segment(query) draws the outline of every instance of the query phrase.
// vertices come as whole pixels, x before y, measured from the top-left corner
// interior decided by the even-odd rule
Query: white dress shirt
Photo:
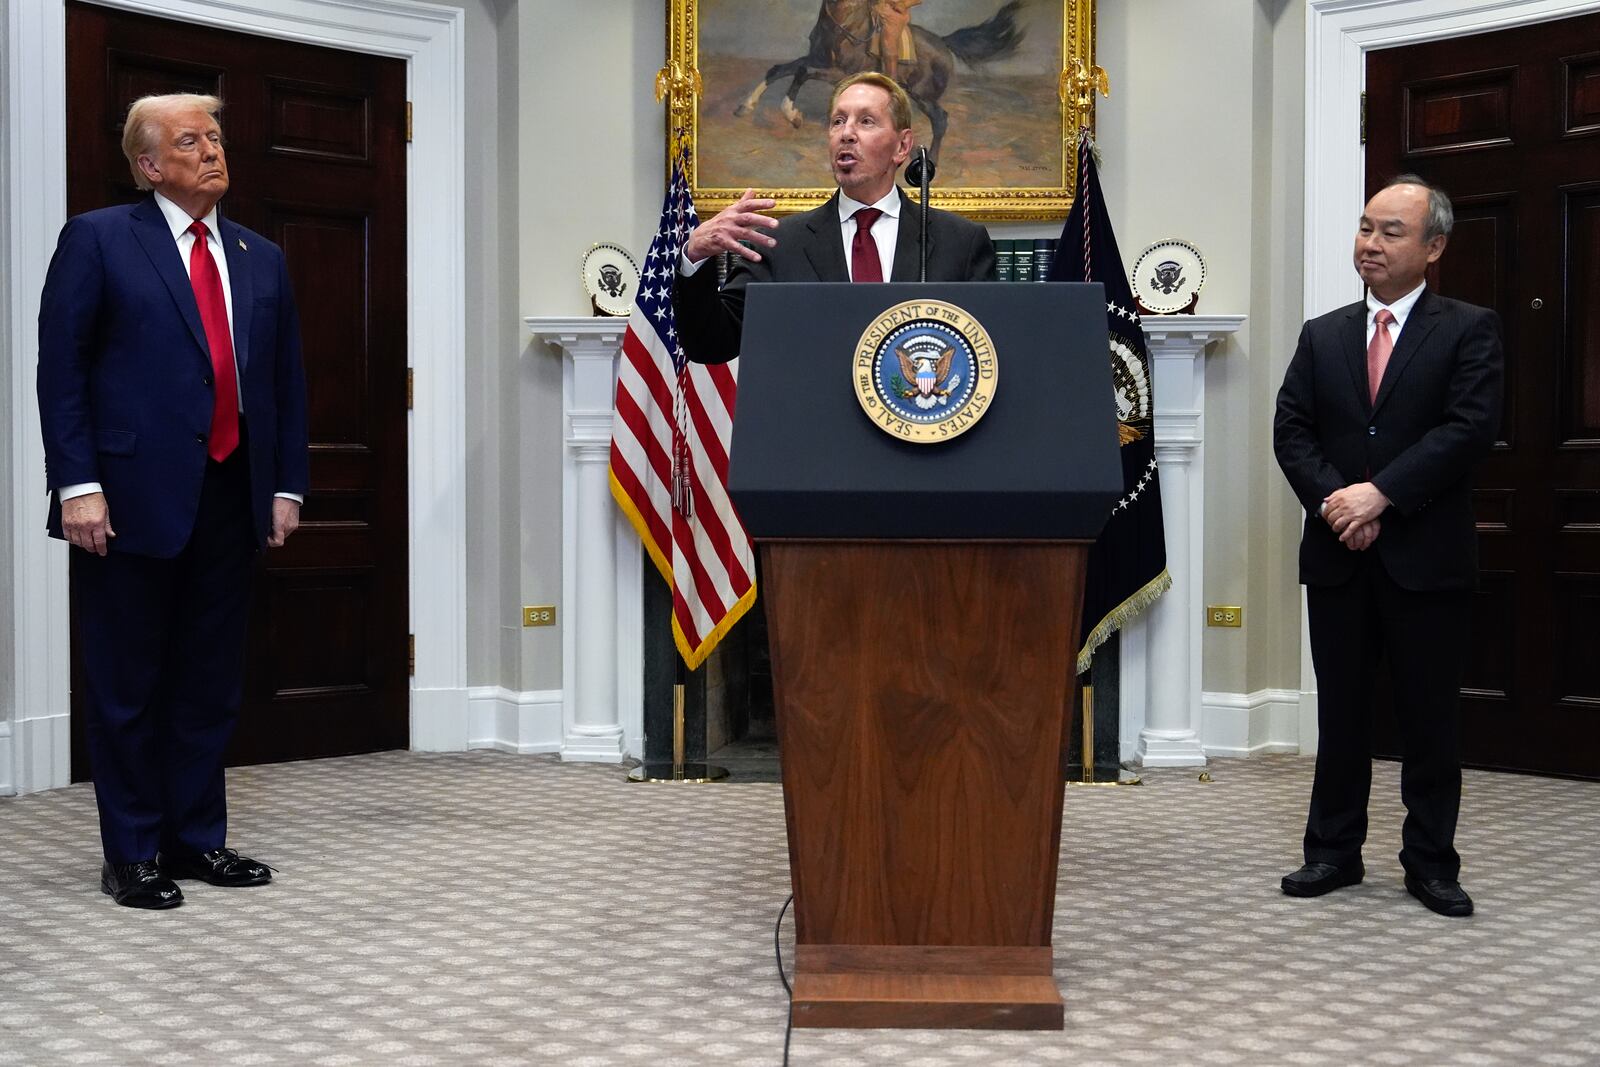
[[[842,237],[847,267],[853,283],[854,266],[850,252],[857,228],[854,216],[858,210],[869,206],[879,209],[883,214],[874,223],[871,233],[878,249],[881,267],[881,277],[886,281],[890,280],[898,236],[899,216],[902,204],[898,187],[891,187],[890,191],[880,200],[870,205],[857,201],[840,191],[838,204]]]
[[[1378,311],[1387,307],[1396,320],[1389,328],[1391,342],[1396,344],[1409,315],[1426,286],[1425,282],[1391,304],[1385,305],[1372,294],[1369,289],[1366,298],[1367,309],[1366,324],[1366,343],[1370,345],[1376,329],[1375,317]]]
[[[866,205],[849,197],[840,190],[838,205],[847,272],[853,282],[853,266],[850,255],[850,246],[855,234],[856,224],[853,215],[861,208],[871,206],[880,209],[884,213],[875,223],[871,231],[878,248],[883,277],[886,281],[891,278],[899,225],[899,216],[902,204],[898,186],[894,186],[880,201],[872,205]],[[691,276],[713,257],[696,262],[689,261],[686,254],[681,252],[677,271],[682,278]]]
[[[224,297],[231,345],[234,349],[235,376],[241,415],[243,411],[242,397],[243,381],[237,365],[237,345],[233,344],[234,316],[228,262],[219,231],[217,210],[214,204],[208,214],[199,220],[205,224],[207,231],[207,243],[219,274]],[[162,214],[175,241],[186,275],[191,272],[190,257],[197,237],[189,230],[195,220],[183,209],[158,192],[154,192],[154,199]],[[99,482],[71,484],[58,490],[59,500],[63,503],[75,497],[104,491]],[[303,498],[298,494],[280,492],[274,495],[303,504]]]

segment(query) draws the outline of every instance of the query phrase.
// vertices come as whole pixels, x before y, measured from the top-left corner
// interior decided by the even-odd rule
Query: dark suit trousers
[[[1461,788],[1459,756],[1459,687],[1470,627],[1470,592],[1462,590],[1416,592],[1400,588],[1388,575],[1375,548],[1362,553],[1354,577],[1339,586],[1307,586],[1310,638],[1318,689],[1319,748],[1304,846],[1305,861],[1344,864],[1359,857],[1366,834],[1371,772],[1370,730],[1378,669],[1388,666],[1404,748],[1401,793],[1407,812],[1402,831],[1401,862],[1406,871],[1420,878],[1458,879],[1460,860],[1453,846]]]
[[[249,498],[248,444],[244,441],[221,465],[208,460],[197,517],[190,540],[176,558],[164,559],[111,552],[105,557],[70,548],[74,619],[88,691],[86,725],[105,859],[118,864],[166,855],[195,854],[223,847],[226,837],[223,752],[233,730],[242,695],[243,654],[256,543]]]

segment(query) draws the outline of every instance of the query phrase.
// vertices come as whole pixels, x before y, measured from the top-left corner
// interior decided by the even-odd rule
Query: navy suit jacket
[[[71,218],[60,235],[41,296],[38,380],[52,535],[62,537],[58,488],[85,482],[101,482],[108,504],[114,551],[163,558],[175,556],[188,540],[195,521],[207,459],[206,439],[213,409],[212,364],[193,289],[167,222],[152,196],[136,204],[111,207]],[[251,508],[259,543],[264,544],[270,528],[274,492],[306,493],[308,485],[307,408],[297,315],[283,253],[275,244],[219,215],[219,236],[227,261],[233,313],[233,338],[248,436]]]
[[[1354,575],[1359,553],[1348,549],[1317,512],[1324,497],[1343,486],[1370,480],[1392,503],[1380,517],[1380,532],[1372,548],[1397,586],[1417,591],[1471,588],[1476,584],[1476,533],[1470,495],[1472,472],[1497,437],[1501,409],[1503,358],[1498,316],[1491,310],[1443,297],[1425,288],[1403,325],[1373,404],[1366,367],[1366,303],[1357,302],[1306,322],[1277,400],[1274,439],[1276,458],[1307,513],[1300,550],[1300,582],[1309,585],[1337,585]]]

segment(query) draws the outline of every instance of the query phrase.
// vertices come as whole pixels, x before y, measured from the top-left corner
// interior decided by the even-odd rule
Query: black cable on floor
[[[774,949],[779,978],[789,998],[788,1016],[784,1040],[783,1065],[787,1067],[793,1026],[793,992],[791,984],[784,972],[781,949],[781,928],[784,917],[793,900],[792,893],[786,900],[780,911],[774,930]]]

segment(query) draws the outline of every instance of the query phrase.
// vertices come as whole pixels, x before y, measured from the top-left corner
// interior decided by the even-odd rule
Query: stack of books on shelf
[[[1048,279],[1058,240],[1053,238],[1025,239],[1002,239],[994,241],[997,264],[997,280],[1004,282],[1023,282],[1044,281]]]

